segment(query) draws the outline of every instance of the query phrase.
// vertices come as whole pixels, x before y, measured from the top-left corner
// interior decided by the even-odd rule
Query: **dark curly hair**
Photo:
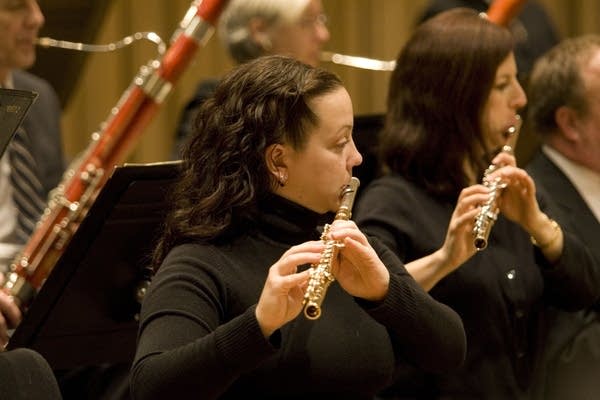
[[[240,222],[252,216],[260,199],[271,193],[277,183],[269,172],[265,159],[265,152],[268,146],[277,143],[286,143],[298,150],[303,148],[311,128],[318,125],[319,121],[309,106],[311,99],[329,93],[342,86],[340,79],[330,72],[309,66],[286,56],[270,56],[259,58],[237,67],[223,78],[212,97],[202,104],[197,117],[195,133],[184,148],[181,175],[169,196],[171,208],[165,219],[162,233],[153,255],[153,264],[156,269],[170,250],[177,245],[190,242],[204,242],[216,240],[224,236]]]
[[[470,9],[456,8],[439,14],[420,25],[402,49],[397,59],[397,66],[390,79],[387,103],[388,110],[380,144],[380,157],[384,172],[397,172],[434,195],[454,199],[463,187],[469,185],[463,170],[465,159],[483,173],[490,160],[481,160],[476,154],[476,147],[485,148],[480,129],[482,111],[493,85],[497,68],[513,49],[514,41],[510,31],[489,21]]]

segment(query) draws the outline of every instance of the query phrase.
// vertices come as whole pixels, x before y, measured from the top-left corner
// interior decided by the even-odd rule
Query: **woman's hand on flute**
[[[353,296],[372,301],[380,301],[387,295],[389,284],[389,272],[366,238],[353,221],[349,220],[337,220],[332,223],[329,235],[331,239],[343,243],[344,247],[340,249],[337,261],[333,265],[332,272],[343,289]]]
[[[298,272],[298,267],[307,264],[318,263],[324,248],[322,241],[311,241],[292,247],[284,253],[278,261],[270,267],[269,272],[255,311],[258,322],[264,335],[268,337],[276,330],[299,315],[303,307],[304,292],[309,278],[309,270]]]

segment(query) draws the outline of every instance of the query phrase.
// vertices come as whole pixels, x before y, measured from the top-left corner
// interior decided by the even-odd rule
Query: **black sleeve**
[[[454,310],[444,304],[437,301],[421,288],[404,267],[402,263],[393,252],[375,238],[370,236],[369,240],[384,263],[390,271],[390,285],[388,294],[384,300],[376,305],[363,302],[368,313],[379,322],[386,326],[391,336],[394,348],[403,360],[409,360],[425,371],[438,372],[450,371],[458,367],[463,363],[466,353],[466,336],[461,318]]]

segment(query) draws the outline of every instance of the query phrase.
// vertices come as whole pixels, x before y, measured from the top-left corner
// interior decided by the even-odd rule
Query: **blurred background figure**
[[[0,0],[0,86],[37,92],[38,96],[0,161],[0,250],[0,284],[5,280],[4,274],[32,233],[47,203],[48,194],[59,184],[66,166],[64,158],[60,121],[62,109],[56,93],[49,83],[25,70],[33,66],[36,59],[36,42],[39,31],[46,19],[36,0]],[[128,366],[110,366],[106,365],[66,371],[55,371],[63,398],[94,398],[95,393],[103,393],[111,384],[119,385],[120,391],[113,390],[109,393],[117,398],[128,397]],[[9,339],[10,330],[21,322],[21,311],[7,294],[0,290],[0,347],[5,346]],[[97,379],[101,384],[93,387]]]
[[[232,0],[228,4],[219,21],[218,32],[224,46],[235,63],[240,64],[264,55],[279,54],[292,57],[312,66],[319,66],[321,53],[330,36],[327,26],[327,18],[321,0]],[[180,151],[183,143],[193,129],[194,120],[199,106],[214,90],[220,78],[200,81],[193,97],[185,106],[177,129],[173,154],[173,158],[180,158]]]
[[[45,206],[48,193],[58,184],[64,169],[60,121],[61,110],[57,95],[52,87],[44,80],[25,71],[35,63],[36,57],[35,42],[45,19],[36,0],[0,0],[0,87],[38,92],[38,96],[0,161],[0,285],[4,281],[6,272],[19,251],[28,239]],[[53,372],[41,355],[28,349],[19,349],[1,353],[8,340],[10,329],[15,328],[21,320],[21,311],[7,294],[0,290],[0,399],[60,399],[61,395]]]
[[[33,65],[36,59],[35,42],[45,19],[36,0],[13,1],[0,0],[0,86],[37,92],[38,96],[0,161],[0,244],[0,284],[5,280],[4,275],[17,254],[28,239],[45,206],[48,194],[60,181],[64,168],[62,142],[60,126],[61,109],[56,93],[46,81],[25,71]],[[21,315],[20,310],[4,292],[0,291],[0,348],[8,342],[8,329],[14,328],[20,321]]]
[[[36,41],[39,30],[44,23],[44,16],[35,0],[14,1],[0,0],[0,86],[37,92],[38,96],[25,118],[21,128],[15,138],[26,147],[26,153],[20,156],[20,164],[13,164],[10,145],[0,162],[0,245],[0,272],[6,272],[10,264],[31,233],[46,203],[47,194],[59,183],[65,167],[64,163],[60,125],[61,108],[56,93],[46,81],[25,71],[33,65],[36,59]],[[15,185],[12,174],[16,170],[26,170],[30,172],[29,180],[32,192],[23,195]],[[37,200],[34,204],[24,204],[18,196],[22,196]],[[28,221],[24,222],[20,221],[22,214],[27,214]]]
[[[593,34],[566,39],[556,46],[537,61],[530,76],[527,92],[529,99],[527,122],[532,132],[538,135],[543,145],[526,168],[538,184],[538,189],[554,199],[560,211],[556,216],[557,221],[578,235],[600,261],[600,247],[598,241],[600,237],[600,35]],[[548,309],[548,338],[544,353],[546,369],[540,379],[540,399],[585,399],[600,398],[600,309],[598,302],[593,308],[577,313],[566,313],[554,308]]]

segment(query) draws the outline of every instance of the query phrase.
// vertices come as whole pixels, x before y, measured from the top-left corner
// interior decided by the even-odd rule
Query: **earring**
[[[278,177],[279,185],[282,187],[284,187],[286,183],[288,178],[287,174],[284,173],[280,171],[278,173]]]
[[[272,44],[270,38],[265,34],[260,34],[257,39],[257,42],[262,49],[263,51],[268,52],[272,49]]]

